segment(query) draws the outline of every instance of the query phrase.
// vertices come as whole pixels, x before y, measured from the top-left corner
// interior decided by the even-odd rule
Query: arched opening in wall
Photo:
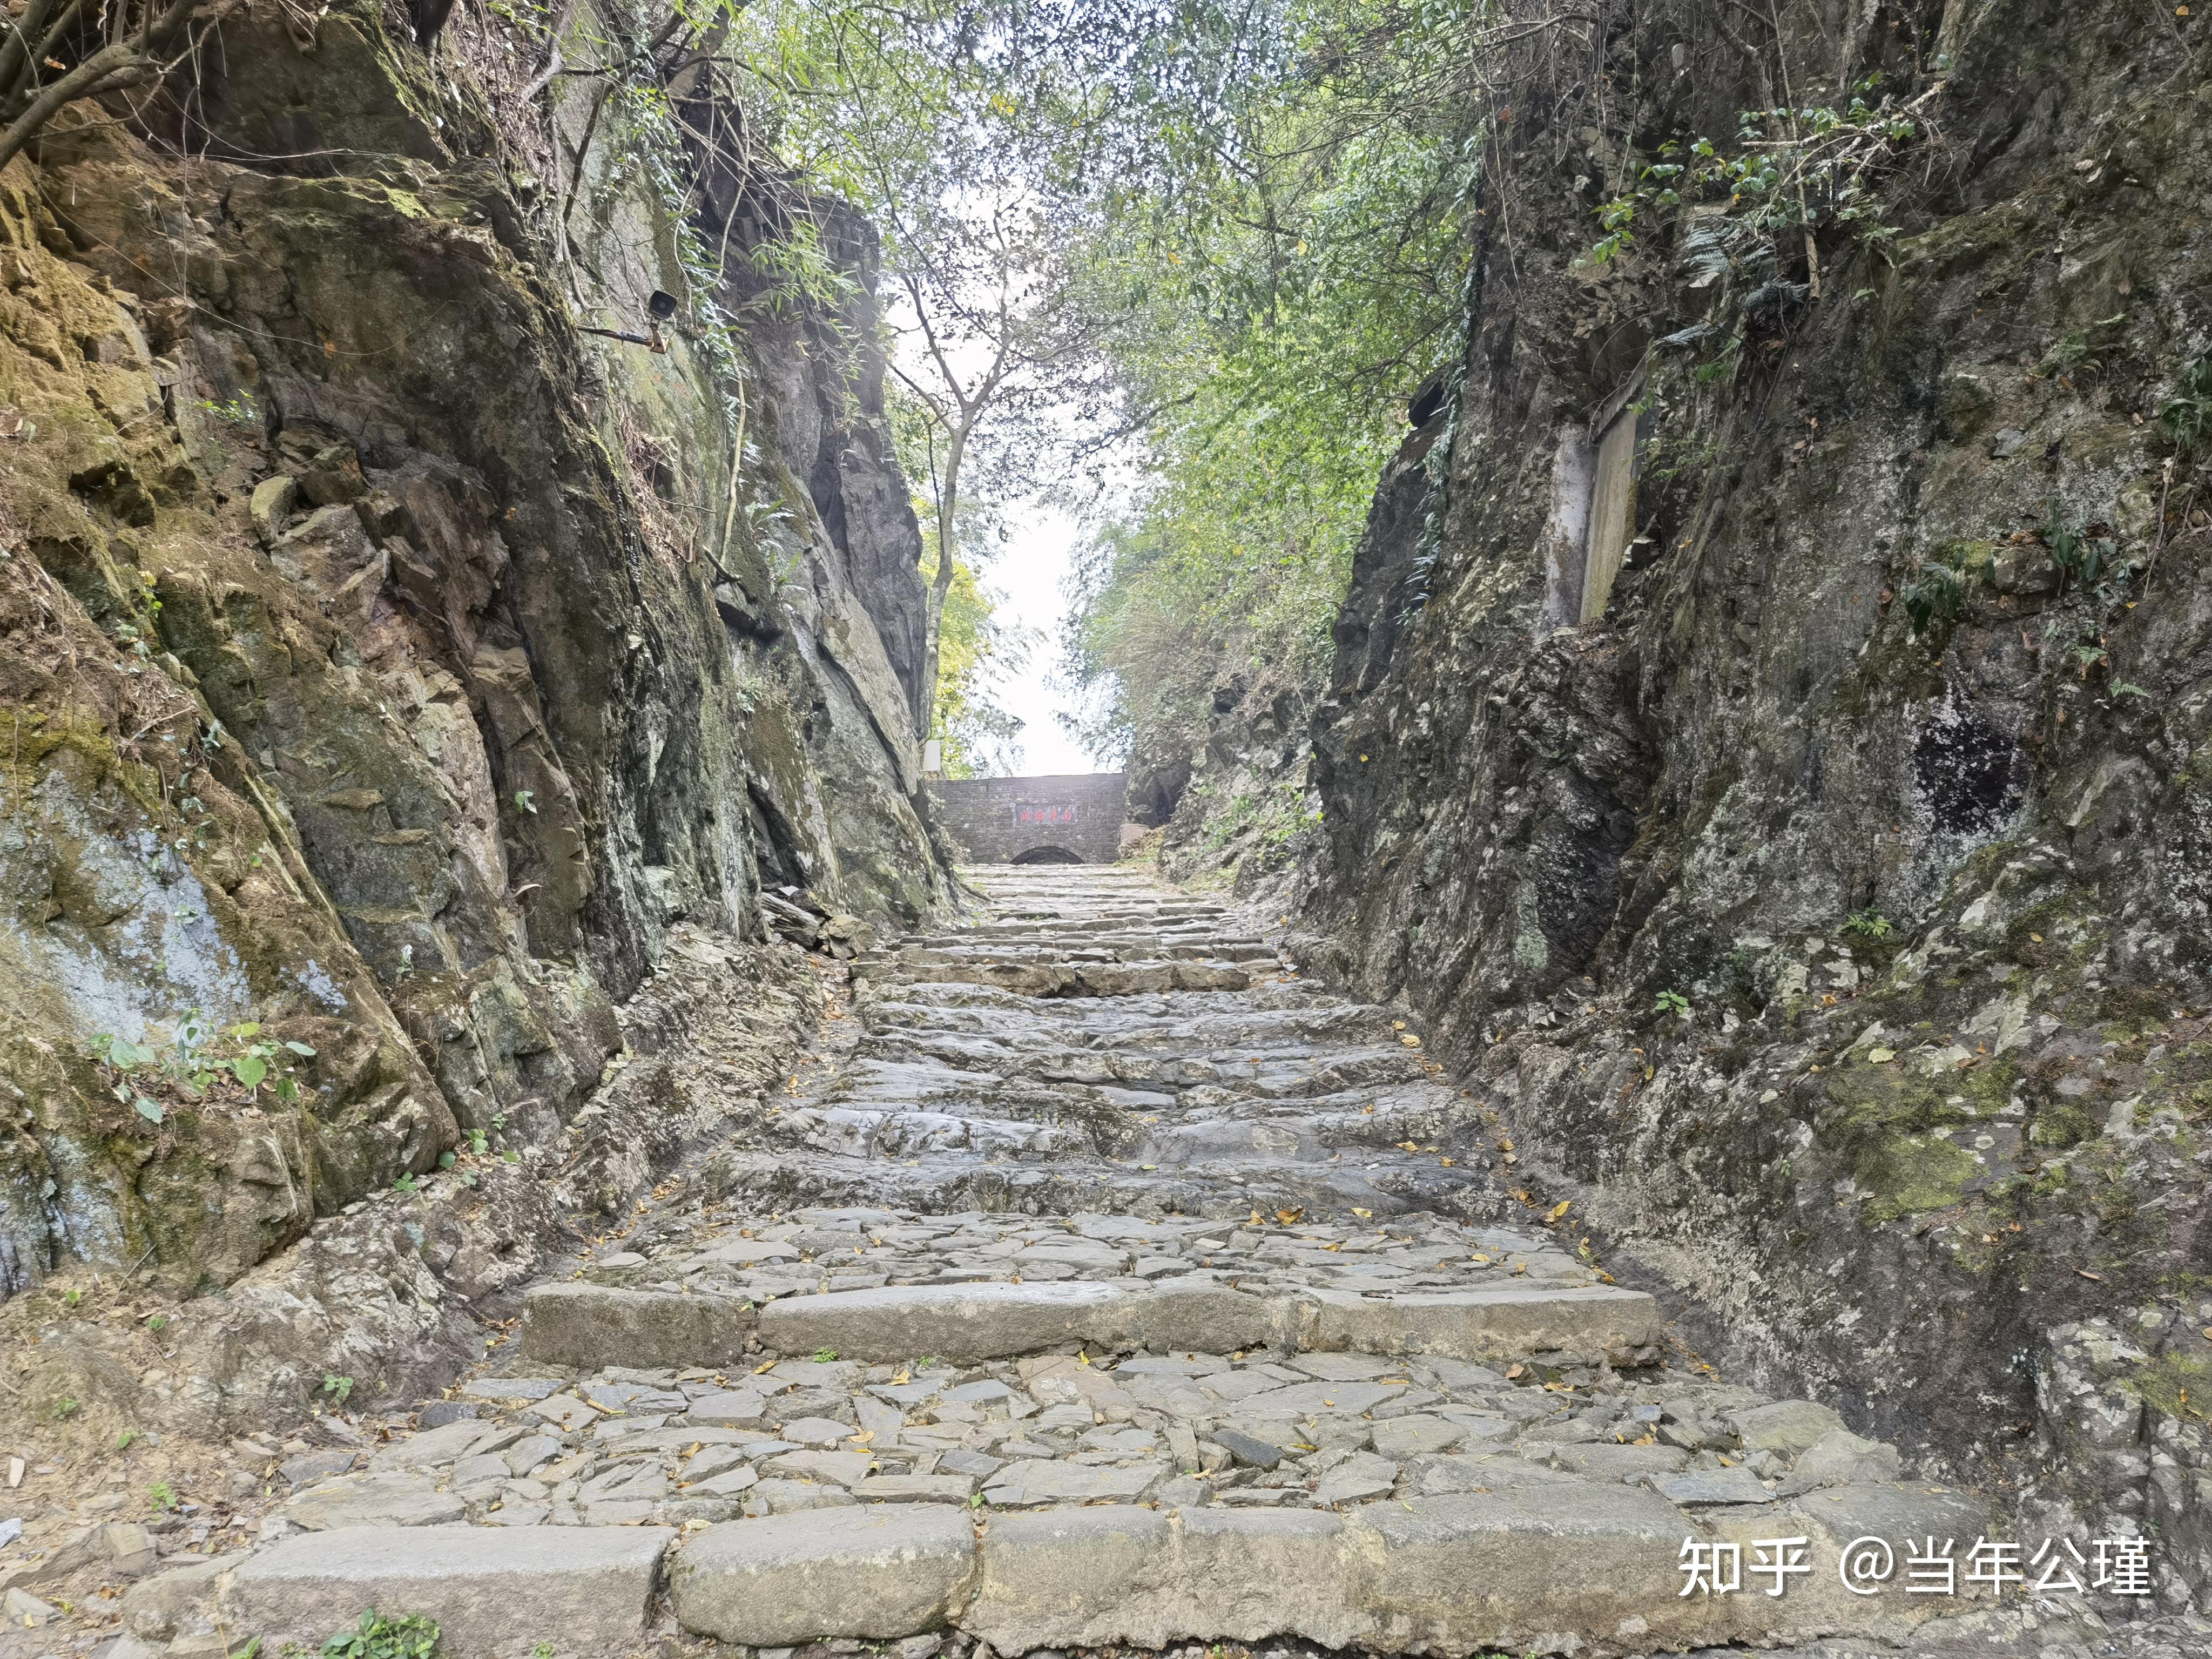
[[[1014,855],[1009,862],[1019,866],[1039,865],[1079,865],[1086,861],[1078,854],[1065,848],[1054,845],[1044,845],[1026,849]]]

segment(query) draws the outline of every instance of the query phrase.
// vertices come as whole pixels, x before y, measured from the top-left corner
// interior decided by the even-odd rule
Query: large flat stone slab
[[[780,1353],[801,1353],[831,1348],[844,1358],[886,1363],[929,1355],[961,1364],[1084,1345],[1163,1350],[1251,1346],[1264,1340],[1270,1325],[1267,1303],[1213,1282],[1148,1284],[1130,1280],[896,1286],[779,1298],[759,1311],[761,1342]]]
[[[313,1650],[371,1607],[392,1618],[416,1613],[436,1621],[444,1635],[441,1651],[459,1659],[528,1653],[540,1641],[565,1654],[626,1652],[645,1629],[662,1553],[675,1534],[664,1528],[493,1528],[428,1526],[340,1529],[295,1536],[252,1557],[237,1570],[232,1590],[246,1626],[235,1638],[261,1635],[267,1652],[291,1641]]]
[[[1474,1362],[1557,1351],[1589,1358],[1617,1357],[1662,1341],[1663,1321],[1655,1299],[1644,1292],[1605,1286],[1550,1288],[1531,1286],[1412,1292],[1373,1298],[1352,1291],[1317,1287],[1290,1299],[1299,1346],[1387,1354],[1434,1354]]]
[[[825,1637],[890,1640],[942,1624],[964,1597],[975,1567],[975,1531],[965,1510],[940,1504],[852,1505],[735,1522],[709,1528],[686,1544],[671,1567],[671,1599],[678,1618],[688,1629],[746,1646],[787,1646]]]
[[[742,1301],[720,1297],[632,1290],[577,1282],[533,1286],[525,1296],[523,1352],[533,1360],[584,1370],[614,1365],[645,1369],[733,1365],[742,1363],[754,1316]]]
[[[1698,1533],[1679,1511],[1646,1492],[1571,1486],[1534,1491],[1376,1504],[1345,1512],[1103,1506],[994,1516],[983,1541],[975,1596],[956,1622],[1002,1652],[1120,1644],[1158,1648],[1176,1642],[1300,1638],[1326,1645],[1462,1656],[1492,1651],[1646,1650],[1696,1644],[1734,1628],[1734,1607],[1680,1597],[1677,1556],[1683,1538]]]

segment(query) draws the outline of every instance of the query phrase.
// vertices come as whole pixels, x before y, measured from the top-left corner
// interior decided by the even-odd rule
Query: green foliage
[[[333,1635],[320,1649],[320,1659],[433,1659],[440,1643],[440,1626],[419,1614],[410,1614],[397,1620],[386,1620],[373,1608],[363,1612],[354,1628]]]
[[[813,1362],[818,1364],[828,1364],[836,1361],[839,1355],[836,1349],[826,1346],[816,1349],[811,1356]]]
[[[1471,214],[1485,137],[1468,76],[1468,9],[1432,4],[1381,14],[1340,0],[1291,0],[1232,21],[1201,12],[1163,26],[1162,48],[1183,54],[1181,66],[1164,68],[1153,136],[1114,135],[1106,148],[1127,158],[1095,197],[1085,301],[1109,322],[1108,355],[1142,433],[1149,488],[1086,550],[1067,647],[1073,678],[1092,694],[1081,734],[1097,750],[1186,751],[1204,736],[1218,686],[1234,684],[1254,708],[1322,684],[1332,653],[1329,632],[1380,470],[1405,435],[1405,401],[1459,356]]]
[[[92,1055],[108,1073],[111,1093],[151,1124],[160,1126],[176,1101],[202,1103],[219,1083],[234,1084],[250,1102],[266,1082],[278,1098],[290,1104],[300,1098],[295,1068],[284,1056],[313,1058],[316,1050],[304,1043],[264,1037],[258,1022],[244,1022],[214,1032],[202,1011],[193,1010],[179,1024],[169,1045],[154,1047],[101,1032],[91,1039]]]
[[[1686,996],[1674,989],[1669,988],[1658,991],[1652,1012],[1660,1015],[1671,1015],[1679,1019],[1686,1019],[1690,1012],[1690,1005]]]
[[[956,779],[1012,772],[1023,720],[999,706],[991,695],[995,679],[1024,665],[1031,642],[1027,632],[999,621],[995,614],[999,597],[979,580],[973,562],[956,554],[940,626],[934,731],[942,741],[945,774]],[[971,549],[990,546],[998,538],[994,515],[987,503],[973,499],[962,504],[961,517],[969,523],[957,544]],[[933,582],[939,555],[931,504],[918,499],[915,507],[924,529],[923,579]]]
[[[323,1382],[323,1392],[341,1407],[347,1402],[355,1386],[355,1379],[349,1376],[327,1374]]]
[[[2087,526],[2079,520],[2068,520],[2055,498],[2047,504],[2045,523],[2038,530],[2061,577],[2061,592],[2066,585],[2091,586],[2117,562],[2118,548],[2110,538],[2091,535]]]
[[[2161,404],[2158,417],[2162,428],[2181,453],[2187,456],[2197,453],[2212,439],[2212,353],[2207,353],[2180,371],[2175,377],[2175,395]]]
[[[155,1481],[147,1487],[147,1496],[149,1507],[157,1512],[166,1512],[174,1510],[178,1505],[178,1498],[173,1486],[166,1481]]]
[[[1919,133],[1915,123],[1882,93],[1879,73],[1859,83],[1847,106],[1779,107],[1741,112],[1733,142],[1704,136],[1661,144],[1657,160],[1639,168],[1636,189],[1595,209],[1601,234],[1588,257],[1603,265],[1635,244],[1638,220],[1694,204],[1717,204],[1719,211],[1702,216],[1684,237],[1678,251],[1688,287],[1717,289],[1727,307],[1754,318],[1802,299],[1809,287],[1781,276],[1788,258],[1817,231],[1846,225],[1873,241],[1893,236],[1875,189],[1887,167]]]
[[[57,1399],[50,1409],[50,1416],[56,1421],[64,1420],[76,1413],[80,1408],[80,1403],[75,1397],[64,1395]]]
[[[1887,937],[1893,930],[1893,924],[1872,908],[1851,913],[1843,923],[1844,931],[1863,938],[1878,940]]]
[[[1926,636],[1942,625],[1956,619],[1963,604],[1964,583],[1959,574],[1941,564],[1927,564],[1902,591],[1900,597],[1916,636]]]

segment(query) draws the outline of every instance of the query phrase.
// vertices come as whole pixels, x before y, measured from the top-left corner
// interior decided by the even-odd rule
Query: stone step
[[[1499,1287],[1376,1296],[1318,1287],[1279,1295],[1252,1295],[1198,1275],[1150,1283],[1131,1279],[904,1285],[780,1297],[752,1312],[731,1298],[638,1291],[581,1283],[536,1285],[525,1294],[523,1352],[529,1358],[583,1370],[611,1365],[712,1365],[734,1364],[750,1330],[770,1352],[797,1356],[830,1350],[851,1361],[898,1363],[927,1355],[961,1364],[1089,1346],[1158,1353],[1267,1347],[1397,1356],[1436,1355],[1470,1362],[1556,1354],[1624,1364],[1649,1356],[1664,1337],[1658,1307],[1647,1293],[1613,1287]]]
[[[427,1617],[441,1626],[441,1652],[459,1658],[528,1655],[540,1642],[565,1655],[614,1655],[631,1651],[648,1626],[664,1552],[678,1534],[661,1527],[516,1528],[441,1525],[343,1528],[296,1534],[252,1556],[236,1570],[228,1595],[234,1607],[239,1648],[253,1634],[272,1655],[289,1642],[319,1652],[328,1637],[349,1630],[371,1608],[394,1620],[410,1613]]]
[[[671,1556],[671,1606],[686,1629],[744,1646],[786,1647],[818,1638],[889,1641],[951,1625],[1001,1652],[1297,1638],[1331,1648],[1464,1656],[1492,1651],[1643,1654],[1753,1640],[1788,1644],[1844,1630],[1891,1639],[1954,1607],[1889,1585],[1871,1597],[1846,1593],[1836,1571],[1844,1543],[1859,1536],[1971,1535],[1982,1517],[1956,1495],[1872,1486],[1836,1488],[1747,1522],[1723,1510],[1704,1524],[1656,1494],[1631,1487],[1533,1487],[1414,1499],[1330,1512],[1099,1504],[992,1516],[983,1524],[949,1505],[853,1506],[720,1523],[689,1539]],[[1737,1542],[1752,1561],[1753,1536],[1802,1539],[1808,1569],[1782,1596],[1683,1595],[1683,1545]]]
[[[895,984],[973,983],[1034,997],[1054,998],[1120,997],[1179,991],[1239,991],[1250,986],[1253,975],[1243,967],[1199,961],[1156,961],[1097,963],[957,964],[941,963],[865,964],[868,976],[881,976]]]

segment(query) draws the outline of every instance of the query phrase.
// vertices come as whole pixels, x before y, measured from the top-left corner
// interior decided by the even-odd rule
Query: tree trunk
[[[952,578],[957,544],[955,525],[959,480],[968,430],[965,422],[951,429],[937,518],[937,563],[927,598],[924,652],[919,689],[922,700],[921,738],[936,736],[941,629],[944,611]]]

